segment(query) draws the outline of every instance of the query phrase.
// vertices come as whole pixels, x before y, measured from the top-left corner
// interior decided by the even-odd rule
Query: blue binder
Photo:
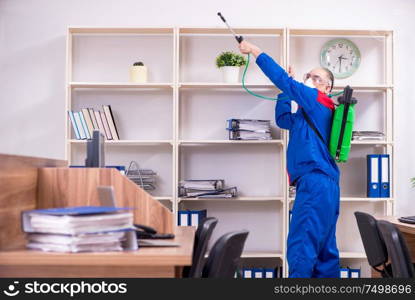
[[[254,278],[263,278],[264,274],[264,272],[262,268],[254,268],[252,269],[253,277]]]
[[[207,210],[205,209],[203,210],[196,210],[188,211],[188,226],[195,226],[197,227],[207,215]]]
[[[340,269],[339,277],[342,278],[349,278],[350,276],[349,268],[343,267],[341,268]]]
[[[253,269],[249,268],[243,268],[242,271],[242,278],[253,278]]]
[[[189,226],[189,212],[187,211],[178,211],[178,226]]]
[[[390,196],[390,159],[389,154],[381,154],[380,157],[380,197],[384,197],[389,198]]]
[[[370,154],[368,155],[367,156],[367,197],[372,197],[376,198],[380,197],[380,169],[379,171],[380,165],[380,155],[376,154]]]
[[[276,277],[276,273],[275,271],[277,270],[270,268],[264,268],[263,271],[263,278],[274,278]]]
[[[349,269],[349,278],[360,278],[361,270],[359,269]]]

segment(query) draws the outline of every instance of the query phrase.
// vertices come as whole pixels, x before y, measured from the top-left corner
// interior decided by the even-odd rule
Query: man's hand
[[[258,47],[255,45],[244,40],[239,44],[239,48],[242,54],[247,54],[252,53],[255,57],[260,56],[258,55],[262,53],[262,50]]]

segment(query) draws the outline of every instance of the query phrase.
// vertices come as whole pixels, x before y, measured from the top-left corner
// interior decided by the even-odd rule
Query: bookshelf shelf
[[[215,230],[212,240],[223,234],[226,228],[246,228],[251,232],[242,257],[249,258],[280,258],[287,277],[286,243],[289,227],[289,211],[294,200],[288,196],[288,178],[286,174],[286,151],[289,140],[288,132],[276,127],[273,120],[275,102],[263,101],[245,93],[241,83],[222,83],[221,73],[214,64],[216,56],[225,49],[239,52],[227,28],[183,27],[141,28],[131,27],[76,27],[68,27],[65,122],[66,126],[66,159],[70,162],[82,163],[85,140],[75,140],[67,111],[90,107],[99,110],[103,104],[111,105],[124,140],[106,141],[109,161],[112,165],[123,164],[136,159],[142,167],[154,169],[161,177],[158,194],[172,196],[154,196],[176,214],[179,209],[206,209],[220,219],[222,227]],[[330,39],[338,37],[348,38],[358,45],[365,62],[352,77],[335,81],[334,92],[339,91],[350,85],[359,101],[356,111],[356,130],[383,131],[386,140],[352,141],[351,162],[341,166],[342,189],[345,195],[359,195],[359,197],[341,197],[342,211],[337,235],[341,258],[361,263],[366,257],[363,252],[340,251],[344,249],[360,249],[360,239],[352,212],[358,210],[387,214],[393,214],[395,207],[395,182],[393,109],[395,88],[393,82],[393,32],[386,30],[259,28],[235,28],[234,30],[262,48],[283,66],[293,65],[299,77],[319,64],[318,55],[322,45]],[[373,152],[391,154],[391,198],[364,198],[365,155]],[[253,196],[215,199],[179,198],[177,187],[181,179],[224,178],[227,186],[237,186],[240,194]],[[225,121],[230,118],[271,119],[273,140],[228,140]],[[276,97],[279,91],[263,74],[251,58],[246,86],[270,97]],[[152,69],[148,84],[128,83],[128,68],[137,55]],[[119,45],[125,55],[121,58],[113,56],[113,44]],[[359,190],[347,189],[354,185]],[[143,42],[150,46],[142,48]],[[103,50],[97,56],[97,49]]]
[[[253,197],[245,197],[225,198],[178,198],[179,203],[180,202],[185,201],[225,201],[229,202],[240,201],[246,201],[250,202],[255,201],[253,202],[259,201],[257,202],[264,201],[278,201],[282,202],[284,201],[284,197],[270,197],[266,196],[260,197],[255,196]]]
[[[360,197],[341,197],[340,200],[342,202],[381,202],[394,201],[394,198],[378,198]],[[294,198],[290,197],[288,198],[290,202],[294,201]]]
[[[173,83],[145,83],[139,84],[141,83],[119,82],[70,82],[68,87],[75,88],[129,88],[133,89],[150,88],[173,88]]]
[[[284,141],[279,139],[274,139],[276,140],[180,140],[178,143],[181,145],[204,144],[255,144],[274,144],[283,145]]]
[[[151,146],[156,145],[172,145],[174,141],[168,140],[106,140],[105,143],[107,145],[115,145],[119,146],[123,145],[130,146],[143,146],[147,145]],[[70,143],[75,144],[85,144],[87,140],[76,140],[72,139],[71,141],[70,139]]]

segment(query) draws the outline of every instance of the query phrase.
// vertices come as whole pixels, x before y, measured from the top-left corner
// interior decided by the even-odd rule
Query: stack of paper
[[[184,197],[213,198],[228,198],[237,197],[237,188],[233,187],[225,188],[224,179],[210,179],[208,180],[186,180],[180,181],[179,186],[179,196]]]
[[[67,252],[84,252],[119,251],[123,249],[121,244],[125,237],[125,233],[133,228],[133,213],[127,212],[128,208],[100,207],[87,206],[82,207],[58,208],[26,211],[22,215],[22,221],[23,229],[27,234],[28,248],[46,251]]]
[[[355,140],[361,140],[359,141],[368,140],[384,140],[385,136],[384,137],[384,133],[377,131],[353,131],[352,135],[352,139]]]
[[[227,120],[228,124],[227,130],[229,131],[229,140],[267,140],[271,139],[270,126],[270,120],[240,119],[231,119]]]

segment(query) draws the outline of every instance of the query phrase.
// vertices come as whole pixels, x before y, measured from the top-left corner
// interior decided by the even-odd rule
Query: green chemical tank
[[[355,111],[354,107],[357,102],[356,98],[352,98],[353,89],[348,86],[345,87],[343,95],[338,97],[338,101],[339,105],[336,109],[334,113],[330,138],[329,151],[332,156],[336,162],[347,162],[348,156],[351,148],[351,144],[353,127],[355,119]]]

